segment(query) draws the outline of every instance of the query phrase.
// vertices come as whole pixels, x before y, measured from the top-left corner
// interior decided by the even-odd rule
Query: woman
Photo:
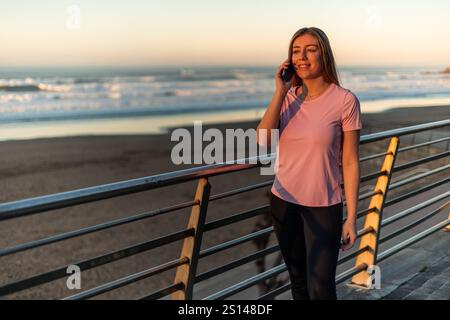
[[[290,41],[288,59],[281,64],[275,76],[276,88],[272,99],[258,127],[258,138],[262,132],[261,128],[267,130],[267,140],[264,144],[270,144],[271,129],[279,129],[279,140],[275,170],[276,176],[271,191],[271,208],[272,220],[281,251],[289,273],[293,299],[336,299],[335,275],[339,249],[346,250],[352,247],[356,238],[356,211],[360,176],[359,159],[359,137],[362,126],[359,101],[353,93],[339,85],[333,54],[327,37],[323,31],[316,27],[298,29]],[[343,224],[343,204],[339,163],[341,159],[347,208],[347,218]],[[287,69],[291,63],[295,70],[294,76],[286,83],[281,76],[283,69]],[[257,139],[260,146],[262,139]]]

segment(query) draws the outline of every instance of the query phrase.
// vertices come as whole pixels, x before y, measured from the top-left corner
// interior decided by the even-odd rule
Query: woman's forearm
[[[344,186],[346,202],[347,210],[347,220],[354,222],[356,221],[356,211],[357,207],[359,190],[360,176],[360,168],[359,161],[354,161],[348,164],[343,163],[342,170],[343,170]]]
[[[260,129],[265,129],[267,133],[267,145],[270,145],[271,131],[273,129],[278,129],[278,124],[280,116],[280,111],[282,103],[287,92],[283,92],[276,90],[268,107],[257,128],[257,140],[260,145]]]

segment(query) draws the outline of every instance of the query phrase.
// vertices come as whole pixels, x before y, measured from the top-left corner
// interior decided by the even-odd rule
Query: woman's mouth
[[[309,68],[310,66],[310,64],[304,63],[297,65],[297,68],[300,70],[304,70]]]

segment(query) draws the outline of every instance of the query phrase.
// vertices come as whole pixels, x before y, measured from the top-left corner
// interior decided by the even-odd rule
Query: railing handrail
[[[144,177],[105,184],[42,196],[2,203],[0,205],[0,220],[5,220],[29,214],[58,209],[74,205],[78,205],[86,203],[149,190],[175,184],[232,172],[258,167],[270,160],[275,159],[275,154],[252,157],[180,170]],[[363,144],[380,140],[395,136],[400,136],[438,128],[450,125],[450,119],[448,119],[432,122],[365,135],[360,137],[360,144]]]
[[[362,136],[360,140],[360,144],[364,144],[397,136],[397,137],[401,136],[415,133],[431,129],[435,129],[446,126],[450,124],[450,119],[443,120],[432,122],[401,128],[393,129],[375,133],[369,134]]]

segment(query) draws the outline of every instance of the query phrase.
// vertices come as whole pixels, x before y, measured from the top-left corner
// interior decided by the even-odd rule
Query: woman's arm
[[[280,116],[280,112],[283,101],[292,84],[292,79],[288,82],[284,82],[281,78],[281,74],[283,70],[289,66],[289,58],[280,65],[276,73],[275,78],[275,91],[273,95],[272,99],[268,107],[257,128],[257,143],[260,145],[265,145],[269,146],[271,142],[271,129],[279,129],[278,126]],[[266,138],[266,143],[260,139],[260,129],[264,129],[267,133]]]
[[[344,224],[343,231],[343,237],[344,241],[349,240],[346,245],[343,246],[344,251],[352,247],[356,239],[356,212],[358,199],[360,178],[359,150],[360,130],[343,131],[342,167],[347,211],[347,218]]]
[[[267,141],[267,146],[271,145],[271,129],[278,129],[278,124],[280,116],[280,111],[282,103],[286,94],[285,92],[280,91],[276,90],[268,107],[257,128],[257,143],[261,145],[262,143],[265,144],[260,137],[260,129],[265,129],[267,133],[266,137]]]

